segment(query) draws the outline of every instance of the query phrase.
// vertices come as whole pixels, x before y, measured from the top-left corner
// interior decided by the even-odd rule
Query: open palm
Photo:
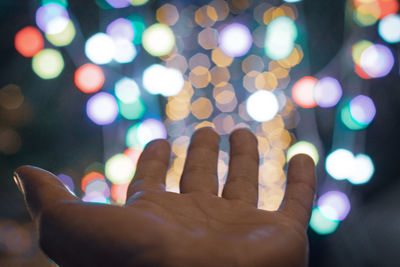
[[[194,134],[189,148],[180,186],[181,194],[165,192],[165,179],[170,156],[170,148],[168,142],[161,140],[154,141],[147,146],[140,157],[134,179],[128,190],[128,200],[126,206],[120,206],[84,203],[72,194],[50,173],[34,167],[24,166],[17,169],[15,177],[17,183],[24,193],[28,209],[39,227],[40,244],[46,254],[61,266],[303,266],[307,265],[308,243],[306,233],[314,192],[315,179],[313,162],[308,156],[302,155],[295,156],[290,162],[288,172],[288,180],[284,202],[280,210],[273,212],[269,212],[257,209],[258,177],[258,161],[257,140],[251,132],[241,129],[232,133],[230,139],[230,159],[228,177],[221,197],[217,196],[218,188],[217,169],[219,136],[212,129],[202,128]]]

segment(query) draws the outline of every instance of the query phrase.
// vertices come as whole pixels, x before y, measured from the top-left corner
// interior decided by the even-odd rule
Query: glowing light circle
[[[127,155],[123,154],[116,154],[107,160],[105,164],[105,172],[106,178],[114,184],[125,184],[129,183],[132,179],[135,172],[135,166],[133,162]]]
[[[32,63],[32,67],[34,71],[40,78],[45,79],[53,79],[59,76],[62,71],[64,67],[64,61],[62,56],[59,51],[52,49],[48,48],[42,50],[36,54],[33,58]]]
[[[373,175],[375,170],[374,165],[371,159],[368,155],[362,154],[358,154],[354,159],[354,166],[352,174],[348,177],[349,182],[355,185],[365,184],[365,183],[369,182]]]
[[[154,119],[148,119],[139,124],[135,124],[128,129],[126,136],[126,145],[129,147],[136,147],[138,146],[142,148],[148,143],[153,140],[158,139],[165,139],[167,136],[166,130],[164,125],[161,121]]]
[[[239,23],[233,23],[223,28],[219,34],[219,46],[223,52],[227,55],[231,57],[239,57],[245,55],[250,49],[252,45],[252,37],[251,33],[248,28],[244,25]]]
[[[124,8],[128,6],[129,6],[129,0],[106,0],[106,2],[114,8]]]
[[[55,46],[59,46],[60,47],[69,45],[73,40],[76,34],[76,31],[74,25],[71,20],[69,20],[67,25],[64,30],[58,33],[52,34],[46,33],[46,37],[49,42]]]
[[[391,14],[381,19],[378,25],[378,32],[379,34],[386,42],[391,43],[396,43],[400,42],[400,15],[396,14]]]
[[[139,97],[140,95],[140,90],[138,84],[132,79],[125,77],[116,82],[115,87],[115,93],[116,95],[119,100],[125,103],[132,103],[136,101]]]
[[[86,108],[87,116],[95,123],[99,125],[104,125],[112,123],[116,118],[118,114],[118,107],[117,102],[113,95],[103,92],[101,92],[94,95],[88,100]]]
[[[342,88],[338,80],[334,78],[330,77],[324,77],[317,82],[314,88],[314,99],[315,101],[320,107],[327,108],[335,106],[339,101],[342,95]]]
[[[69,16],[67,10],[61,5],[54,3],[49,3],[40,7],[36,12],[36,23],[39,28],[44,32],[48,34],[56,34],[61,32],[67,27],[69,20]]]
[[[142,44],[144,49],[150,54],[154,56],[164,56],[170,53],[175,45],[175,37],[173,32],[170,27],[166,25],[157,23],[149,27],[143,32],[142,39]]]
[[[311,143],[306,141],[299,141],[291,146],[288,150],[287,153],[287,161],[289,162],[292,157],[298,154],[306,154],[312,158],[316,166],[319,160],[319,156],[317,148]]]
[[[351,205],[347,195],[339,191],[329,191],[321,196],[318,201],[318,209],[322,212],[324,216],[331,220],[335,220],[340,221],[344,220],[347,216],[350,210]]]
[[[99,66],[92,64],[89,63],[84,65],[80,67],[75,71],[74,78],[74,82],[78,89],[83,92],[86,93],[91,93],[96,92],[101,89],[104,83],[104,76],[103,72]]]
[[[317,82],[316,78],[310,76],[306,76],[297,81],[294,85],[292,89],[292,97],[295,103],[301,107],[306,108],[312,108],[316,106],[317,104],[314,99],[314,88]]]
[[[113,38],[113,39],[117,39],[121,38],[122,39],[126,39],[132,42],[133,41],[135,32],[134,29],[132,22],[124,18],[118,18],[110,23],[107,27],[106,31],[107,35]]]
[[[287,58],[292,52],[294,48],[298,32],[296,25],[293,20],[289,17],[285,16],[279,16],[268,23],[268,25],[265,40],[264,50],[266,55],[273,60],[281,60]]]
[[[91,37],[86,41],[85,48],[85,53],[88,58],[94,63],[99,64],[106,64],[112,61],[114,57],[116,48],[115,49],[115,44],[112,38],[107,35],[103,33],[97,33]]]
[[[149,93],[154,94],[161,94],[164,96],[173,96],[178,94],[182,89],[184,85],[184,81],[181,71],[171,68],[164,67],[163,65],[157,64],[153,64],[144,70],[142,82],[144,87]]]
[[[119,63],[129,63],[133,61],[137,54],[136,48],[135,47],[132,43],[132,42],[126,39],[118,38],[119,39],[114,39],[115,47],[115,51],[114,60],[118,62]]]
[[[14,44],[16,49],[22,56],[27,57],[32,57],[41,50],[43,49],[44,45],[44,41],[40,31],[35,28],[31,26],[27,26],[22,29],[15,34]]]
[[[354,157],[353,153],[348,150],[344,149],[337,149],[328,155],[326,159],[325,167],[330,176],[337,180],[343,180],[351,176],[353,172],[354,162]]]
[[[318,208],[314,208],[310,219],[310,227],[317,233],[321,235],[327,235],[332,233],[335,232],[338,227],[340,222],[335,220],[331,220],[325,217],[322,212]]]
[[[394,64],[394,58],[392,53],[389,48],[383,45],[375,44],[365,49],[361,55],[360,64],[361,67],[364,72],[371,77],[376,78],[383,77],[387,75],[391,70]]]
[[[358,95],[351,100],[349,104],[350,108],[350,114],[352,119],[357,123],[363,125],[368,125],[374,118],[376,113],[376,109],[372,99],[367,96],[363,95]]]
[[[259,90],[249,96],[246,103],[246,110],[250,117],[256,121],[261,122],[269,121],[275,117],[279,110],[279,105],[278,101],[276,97],[272,92],[264,90]]]

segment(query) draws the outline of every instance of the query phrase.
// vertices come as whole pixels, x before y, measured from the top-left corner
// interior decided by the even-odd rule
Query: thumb
[[[49,172],[39,168],[31,166],[20,166],[14,173],[14,180],[20,190],[24,195],[26,205],[33,219],[37,219],[44,210],[51,209],[56,204],[62,201],[76,201],[80,199],[71,193],[63,183],[59,181],[55,175]]]

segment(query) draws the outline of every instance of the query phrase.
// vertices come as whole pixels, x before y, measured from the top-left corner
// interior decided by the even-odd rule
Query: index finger
[[[296,155],[290,160],[288,170],[286,190],[281,208],[281,212],[296,220],[306,227],[308,226],[315,192],[315,168],[314,161],[308,155],[302,154]]]

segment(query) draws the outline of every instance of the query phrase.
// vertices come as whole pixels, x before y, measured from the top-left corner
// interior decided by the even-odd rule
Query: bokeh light
[[[376,109],[374,103],[370,97],[363,95],[358,95],[351,100],[349,104],[350,113],[351,117],[357,124],[362,125],[367,125],[371,123],[371,122],[374,118],[376,113]]]
[[[368,155],[362,154],[358,154],[358,155],[354,157],[354,163],[353,170],[352,174],[348,177],[349,182],[353,184],[354,185],[360,185],[369,182],[373,175],[375,170],[374,165],[371,159]]]
[[[104,92],[100,92],[92,96],[88,101],[86,107],[87,116],[95,123],[99,125],[104,125],[112,123],[116,118],[118,114],[118,107],[117,102],[114,96],[108,93]]]
[[[312,108],[316,106],[317,104],[314,99],[314,88],[317,82],[316,78],[310,76],[306,76],[297,81],[293,86],[292,91],[292,97],[295,103],[301,107],[306,108]]]
[[[320,107],[327,108],[335,106],[339,101],[342,95],[342,88],[338,80],[334,78],[330,77],[324,77],[317,82],[314,88],[314,99],[315,101]]]
[[[350,211],[351,205],[347,195],[339,191],[329,191],[320,196],[318,200],[318,207],[321,213],[327,218],[331,220],[341,221],[344,220]]]
[[[396,43],[400,42],[400,15],[396,14],[392,14],[387,16],[380,20],[379,24],[378,25],[378,32],[382,39],[389,43]]]
[[[249,30],[245,25],[238,23],[233,23],[223,28],[219,34],[219,46],[224,53],[231,57],[239,57],[245,55],[250,49],[252,45],[252,36]]]
[[[250,117],[255,120],[259,122],[264,122],[273,119],[278,112],[279,108],[279,104],[276,97],[272,92],[264,90],[259,90],[248,97],[246,104],[246,110]]]
[[[297,142],[291,146],[290,147],[287,152],[287,161],[289,162],[292,157],[298,154],[306,154],[312,158],[314,162],[315,165],[317,165],[319,158],[318,150],[316,148],[312,143],[305,141],[300,141],[298,142]]]
[[[86,188],[88,184],[96,180],[105,180],[105,179],[104,175],[96,171],[89,171],[83,178],[82,176],[81,183],[81,189],[84,193],[86,190]]]
[[[281,60],[286,58],[292,53],[298,33],[297,28],[294,22],[290,17],[284,16],[280,16],[268,23],[267,30],[265,40],[265,45],[264,49],[267,56],[273,60]]]
[[[118,39],[114,39],[115,49],[114,60],[119,63],[128,63],[132,62],[135,58],[137,54],[137,51],[135,47],[132,43],[132,42],[126,39],[120,38],[116,38]]]
[[[32,57],[36,54],[41,50],[43,49],[44,45],[44,41],[40,31],[35,28],[31,26],[27,26],[16,33],[14,41],[15,48],[22,56],[27,57]]]
[[[335,232],[338,227],[340,222],[339,221],[331,220],[325,217],[321,211],[317,208],[314,208],[310,219],[310,227],[317,233],[321,235],[327,235],[332,233]]]
[[[108,4],[114,8],[124,8],[128,6],[129,6],[129,0],[105,0]]]
[[[56,34],[62,32],[67,26],[69,22],[69,16],[67,10],[63,6],[56,3],[48,3],[38,8],[36,12],[36,23],[39,28],[44,32],[48,34]]]
[[[54,49],[48,48],[42,50],[35,55],[32,60],[32,66],[33,70],[40,78],[45,79],[54,79],[60,75],[64,68],[64,60],[60,52]]]
[[[73,40],[75,38],[76,32],[75,27],[71,20],[69,20],[66,26],[61,32],[52,34],[48,33],[45,35],[48,41],[55,46],[56,46],[60,47],[69,45]]]
[[[74,192],[75,188],[74,182],[72,178],[68,175],[64,174],[58,174],[57,177],[71,192]]]
[[[112,61],[115,55],[116,49],[115,44],[112,38],[107,35],[103,33],[97,33],[91,37],[86,41],[85,48],[85,53],[88,58],[94,63],[99,64],[106,64]]]
[[[337,149],[329,154],[326,159],[325,167],[330,176],[337,180],[343,180],[350,177],[352,175],[354,163],[354,156],[352,152],[346,149]]]
[[[164,56],[170,53],[175,45],[175,36],[171,28],[166,25],[162,24],[153,24],[145,30],[143,34],[142,39],[143,48],[150,54],[154,56]]]
[[[118,80],[115,84],[115,93],[118,99],[123,102],[126,103],[132,103],[136,101],[140,96],[140,90],[138,85],[134,80],[127,77],[125,77]]]
[[[96,92],[101,89],[104,83],[105,78],[102,70],[99,66],[92,64],[89,63],[84,65],[80,67],[75,71],[74,78],[74,82],[77,88],[81,91],[85,93],[91,93]]]
[[[153,64],[144,70],[142,82],[144,87],[149,93],[154,94],[161,94],[165,96],[173,96],[178,94],[182,89],[184,85],[184,81],[181,71],[171,68],[164,67],[163,65],[157,64]]]
[[[145,113],[146,112],[146,108],[144,103],[143,102],[139,97],[138,99],[132,102],[126,103],[122,101],[118,101],[119,111],[122,116],[126,119],[130,120],[134,120],[141,119]]]
[[[164,124],[160,120],[154,119],[148,119],[140,123],[134,125],[128,129],[126,136],[126,145],[129,147],[134,147],[138,146],[142,148],[146,146],[146,144],[153,140],[158,139],[164,139],[168,136]]]
[[[125,184],[129,183],[132,179],[136,169],[136,167],[131,159],[127,155],[120,153],[122,154],[117,154],[108,159],[105,164],[105,174],[106,178],[114,184]]]
[[[122,18],[118,18],[110,23],[107,27],[106,31],[107,35],[114,39],[126,39],[132,42],[134,38],[135,31],[134,30],[133,24],[128,19]]]
[[[374,78],[377,78],[385,76],[390,72],[394,64],[394,58],[392,53],[389,48],[383,45],[375,44],[365,49],[361,56],[360,63],[361,67],[365,73]]]

